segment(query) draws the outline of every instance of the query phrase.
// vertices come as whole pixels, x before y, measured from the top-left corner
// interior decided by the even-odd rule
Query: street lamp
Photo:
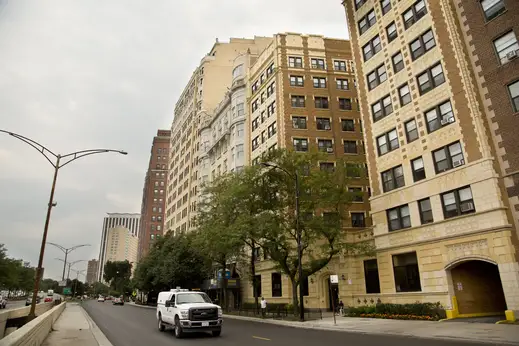
[[[67,263],[68,254],[74,250],[81,247],[90,246],[90,244],[83,244],[74,246],[70,248],[66,248],[58,244],[50,242],[47,242],[47,244],[52,245],[58,248],[65,253],[64,266],[63,268],[62,281],[65,279],[65,271]],[[69,273],[70,271],[70,266],[69,268]]]
[[[54,168],[54,173],[44,228],[36,273],[35,283],[33,293],[31,307],[28,317],[29,321],[35,318],[36,299],[38,294],[40,281],[42,278],[42,268],[46,242],[52,207],[56,206],[56,203],[53,201],[57,177],[59,169],[72,162],[80,158],[91,155],[112,152],[127,155],[127,152],[119,150],[105,149],[91,149],[74,152],[63,155],[59,154],[56,154],[44,146],[31,139],[9,131],[0,130],[0,132],[5,133],[13,137],[26,143],[41,153]],[[55,159],[54,163],[51,159]]]
[[[68,265],[67,280],[69,279],[71,268],[74,265],[80,262],[83,262],[87,260],[79,260],[72,262],[66,263],[65,260],[59,258],[55,258],[55,259],[60,261],[65,262],[65,265]],[[64,280],[63,278],[62,282]]]
[[[71,269],[76,272],[77,276],[76,274],[76,282],[74,284],[73,295],[76,296],[76,291],[78,280],[80,274],[83,275],[85,275],[82,273],[86,271],[84,270],[79,270]]]
[[[281,170],[294,180],[295,186],[295,229],[296,233],[298,265],[299,287],[299,305],[300,321],[304,321],[304,294],[302,281],[303,279],[302,250],[302,232],[300,228],[300,214],[299,201],[300,195],[299,176],[296,170],[293,174],[284,168],[272,163],[264,162],[260,162],[263,166]]]

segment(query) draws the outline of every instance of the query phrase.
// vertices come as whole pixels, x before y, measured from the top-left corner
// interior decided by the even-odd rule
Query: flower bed
[[[360,314],[359,317],[374,318],[388,319],[409,320],[423,320],[432,321],[436,320],[433,317],[429,316],[407,315],[398,315],[384,314],[373,313],[369,314]]]

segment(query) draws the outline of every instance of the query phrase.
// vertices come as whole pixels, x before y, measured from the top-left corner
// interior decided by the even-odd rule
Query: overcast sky
[[[58,204],[53,210],[48,239],[66,247],[86,243],[92,245],[71,253],[70,260],[98,258],[102,221],[106,212],[140,212],[142,190],[152,139],[158,128],[170,128],[175,102],[201,58],[209,51],[216,39],[227,42],[230,37],[270,36],[279,32],[298,32],[340,38],[347,38],[345,17],[340,0],[325,0],[317,3],[313,0],[110,0],[73,1],[69,0],[0,0],[0,128],[27,136],[62,154],[79,150],[100,147],[126,150],[130,155],[102,154],[81,159],[60,170],[55,198]],[[36,267],[53,171],[52,167],[39,153],[25,144],[5,134],[0,134],[0,243],[4,243],[12,257],[22,258]],[[54,259],[63,255],[58,249],[48,246],[45,255],[45,277],[57,279],[61,276],[62,263]],[[86,262],[76,267],[86,270]]]

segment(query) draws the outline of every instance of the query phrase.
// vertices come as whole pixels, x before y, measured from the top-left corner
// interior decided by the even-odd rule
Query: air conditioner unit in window
[[[329,153],[333,153],[333,148],[329,148],[331,147],[327,148],[327,152]]]
[[[465,164],[464,159],[460,159],[460,160],[453,161],[453,167],[457,167],[462,165]]]
[[[332,128],[328,125],[326,125],[324,126],[325,130],[329,130]]]
[[[472,202],[468,202],[460,205],[460,208],[461,212],[466,212],[474,210],[474,204]]]
[[[449,118],[445,118],[440,121],[441,125],[444,126],[450,124],[448,123],[453,123],[455,121],[453,116]]]
[[[512,60],[518,57],[518,50],[516,50],[508,52],[506,56],[508,60]]]
[[[294,124],[293,126],[295,129],[299,129],[299,125],[298,124]]]

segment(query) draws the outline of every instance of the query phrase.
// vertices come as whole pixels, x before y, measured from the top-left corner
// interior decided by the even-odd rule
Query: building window
[[[427,10],[426,5],[424,0],[418,0],[402,14],[403,17],[405,29],[407,29],[427,14]]]
[[[252,131],[254,131],[258,128],[260,121],[259,117],[256,117],[256,118],[252,120]]]
[[[297,116],[293,116],[292,119],[293,128],[296,129],[307,129],[307,121],[306,117]]]
[[[325,68],[325,64],[324,59],[311,58],[311,68],[314,69],[319,69],[324,70]]]
[[[352,110],[352,106],[351,99],[347,98],[339,98],[339,109],[342,110]]]
[[[326,78],[322,77],[313,77],[313,84],[314,88],[326,88]]]
[[[410,143],[419,138],[418,131],[415,119],[412,119],[405,123],[405,127],[406,133],[407,142]]]
[[[307,152],[308,150],[308,139],[302,138],[294,138],[293,141],[294,150],[296,151],[303,152]]]
[[[334,69],[337,71],[346,71],[346,63],[345,61],[341,61],[338,60],[334,61]]]
[[[350,132],[354,132],[355,130],[354,120],[352,119],[341,119],[341,127],[342,131]]]
[[[422,95],[437,87],[445,82],[445,79],[441,64],[439,63],[417,76],[418,86],[419,86],[420,94]]]
[[[336,79],[336,83],[337,89],[342,90],[348,90],[349,88],[348,84],[348,80],[346,79]]]
[[[252,112],[255,112],[258,108],[259,104],[259,100],[257,99],[253,101],[251,106]]]
[[[404,67],[403,57],[401,52],[400,51],[392,57],[393,67],[395,74],[402,70]]]
[[[500,60],[501,64],[505,64],[514,59],[519,57],[519,44],[516,36],[513,31],[509,31],[509,32],[505,34],[499,38],[494,41],[494,46]]]
[[[273,273],[271,274],[272,288],[272,297],[282,297],[282,278],[280,273]]]
[[[392,103],[390,95],[387,95],[382,99],[378,101],[374,104],[371,106],[372,110],[372,114],[374,121],[375,122],[380,120],[393,113],[393,110]]]
[[[380,293],[380,286],[378,266],[377,259],[372,259],[370,260],[365,260],[364,263],[365,285],[366,289],[366,293],[369,294]]]
[[[381,0],[380,3],[383,16],[384,15],[391,9],[391,1],[389,0]]]
[[[318,150],[322,152],[333,153],[333,144],[332,140],[328,139],[318,139]]]
[[[262,288],[261,279],[261,275],[255,275],[254,278],[254,282],[253,291],[254,289],[253,296],[256,297],[261,297],[262,295]]]
[[[329,104],[328,97],[315,97],[314,102],[315,104],[315,108],[322,109],[327,109],[329,108]]]
[[[472,194],[470,186],[468,186],[456,190],[441,194],[444,217],[446,219],[466,214],[475,212],[475,208]]]
[[[504,2],[504,0],[481,0],[481,4],[485,17],[486,20],[488,21],[498,16],[506,10]]]
[[[291,98],[291,103],[292,107],[297,108],[305,107],[305,98],[304,96],[292,95]]]
[[[245,112],[244,107],[244,103],[240,103],[236,104],[236,115],[237,117],[244,116]]]
[[[290,76],[290,85],[293,86],[301,87],[304,86],[304,78],[301,76]]]
[[[438,174],[463,165],[465,164],[464,158],[460,142],[456,142],[441,148],[433,152],[433,156],[435,167],[436,173]]]
[[[519,112],[519,81],[517,81],[513,83],[509,85],[508,84],[508,89],[509,93],[512,103],[512,105],[514,112]]]
[[[358,22],[358,26],[360,34],[361,35],[364,33],[371,27],[376,23],[376,18],[374,9],[373,11],[372,9],[369,13],[359,20],[361,21]]]
[[[266,74],[268,79],[268,76],[269,78],[271,74],[272,75],[274,71],[274,63],[272,63],[267,69]]]
[[[294,68],[302,68],[303,66],[302,62],[302,58],[300,57],[289,57],[289,67]]]
[[[400,164],[400,166],[394,167],[386,171],[381,173],[383,187],[383,191],[386,192],[405,186],[405,182],[403,168]]]
[[[382,47],[380,37],[377,35],[369,42],[364,46],[363,47],[363,52],[364,60],[367,61],[381,50]]]
[[[431,223],[434,221],[433,216],[430,200],[429,198],[426,198],[419,201],[418,202],[420,217],[422,225],[423,224]]]
[[[267,97],[269,97],[274,94],[275,90],[275,82],[271,83],[267,88]]]
[[[276,105],[274,100],[267,108],[267,115],[268,117],[272,116],[275,113]]]
[[[236,150],[237,154],[236,153],[236,158],[239,159],[243,158],[244,154],[244,145],[242,144],[240,144],[236,146]]]
[[[269,126],[268,127],[268,138],[270,138],[276,134],[277,130],[276,126],[276,122],[274,122]]]
[[[417,259],[416,252],[412,252],[403,254],[393,255],[393,265],[395,282],[396,292],[412,292],[421,291],[420,277]]]
[[[423,158],[419,157],[411,161],[411,165],[412,169],[414,182],[416,182],[422,180],[426,178],[426,175],[424,167]]]
[[[422,56],[427,52],[436,46],[435,40],[434,38],[433,31],[430,29],[410,43],[410,48],[412,59],[415,60]]]
[[[400,101],[401,106],[405,106],[406,105],[412,101],[409,85],[406,83],[405,85],[401,86],[398,90]]]
[[[259,146],[259,136],[255,137],[252,141],[252,151],[256,150]]]
[[[382,83],[387,80],[387,76],[386,69],[384,63],[376,68],[367,75],[367,79],[369,91],[373,89]]]
[[[388,42],[392,42],[398,36],[395,22],[393,21],[390,25],[386,27],[386,31],[387,37]]]
[[[355,0],[355,9],[357,10],[367,2],[367,0]]]
[[[379,156],[381,156],[398,148],[399,148],[399,144],[398,140],[397,131],[398,130],[394,129],[378,137],[377,138],[377,144]]]
[[[331,122],[330,118],[316,118],[316,126],[317,130],[331,130]]]
[[[351,212],[351,217],[352,227],[359,228],[367,227],[366,226],[365,221],[365,217],[364,213]]]
[[[352,197],[352,202],[359,202],[359,203],[364,201],[363,195],[362,188],[355,187],[351,187],[347,189],[349,193]]]
[[[345,140],[344,143],[344,153],[347,154],[358,154],[357,143],[356,141],[349,141]]]
[[[319,165],[320,171],[329,172],[334,172],[335,170],[335,164],[332,162],[320,162]]]
[[[455,122],[455,120],[452,108],[451,102],[447,101],[426,112],[425,114],[425,118],[428,132],[431,133],[437,130],[442,127]]]

